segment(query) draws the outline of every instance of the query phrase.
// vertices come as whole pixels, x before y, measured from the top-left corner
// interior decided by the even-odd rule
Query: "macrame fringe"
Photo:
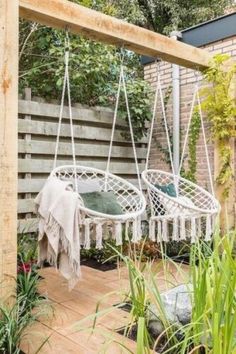
[[[173,221],[173,229],[172,240],[174,241],[178,241],[178,219],[176,216]]]
[[[90,249],[90,226],[91,222],[90,219],[86,219],[84,222],[84,248],[86,249]]]
[[[200,239],[202,235],[202,224],[201,217],[198,217],[196,220],[197,234],[197,238]]]
[[[162,239],[164,242],[168,242],[169,241],[168,228],[168,224],[166,219],[165,218],[162,222]]]
[[[191,221],[190,219],[191,225],[191,229],[190,233],[191,241],[192,244],[196,242],[196,219],[195,217],[191,217]]]
[[[137,220],[137,241],[140,241],[142,238],[142,221],[141,217],[138,217]]]
[[[205,237],[205,241],[209,241],[211,240],[212,230],[211,219],[212,219],[211,215],[207,215],[206,218],[206,228]]]
[[[137,235],[138,231],[138,229],[137,220],[133,220],[132,223],[132,237],[131,241],[134,243],[137,243],[138,239]]]
[[[216,224],[217,215],[206,214],[206,216],[198,215],[190,216],[192,215],[184,215],[176,216],[171,220],[173,225],[172,230],[172,236],[169,235],[168,218],[150,218],[149,223],[149,237],[151,241],[162,242],[169,242],[170,238],[174,241],[183,241],[190,238],[192,244],[203,236],[205,241],[210,241],[212,238]],[[203,228],[204,224],[206,226]]]
[[[102,241],[103,235],[103,226],[101,222],[97,222],[95,225],[96,239],[96,248],[98,249],[102,249],[103,247]]]
[[[103,245],[103,234],[104,230],[112,226],[111,233],[112,238],[116,241],[116,245],[119,246],[123,244],[123,229],[125,232],[125,240],[129,240],[129,234],[132,230],[132,237],[131,241],[136,243],[141,240],[142,236],[142,230],[141,217],[130,220],[132,219],[124,221],[126,222],[120,221],[116,221],[110,220],[110,221],[102,219],[96,218],[95,219],[87,218],[84,219],[80,226],[83,226],[83,233],[81,233],[81,239],[83,235],[82,243],[85,249],[90,249],[92,236],[91,235],[91,227],[94,225],[95,229],[96,249],[102,249]]]
[[[156,222],[152,219],[150,217],[149,224],[149,236],[150,240],[154,242],[156,241],[155,230]]]
[[[157,242],[160,242],[158,243],[162,242],[162,224],[160,220],[157,222]]]
[[[186,221],[185,217],[181,216],[180,219],[180,240],[186,240]]]
[[[130,222],[128,219],[125,224],[125,240],[128,241],[129,241],[129,237],[130,227]]]
[[[114,237],[116,241],[116,246],[118,246],[122,245],[123,241],[122,243],[122,226],[121,222],[115,222],[114,225]]]

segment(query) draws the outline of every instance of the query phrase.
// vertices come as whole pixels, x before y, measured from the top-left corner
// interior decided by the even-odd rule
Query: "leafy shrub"
[[[118,255],[117,252],[118,251],[120,252],[122,247],[120,246],[116,246],[114,240],[108,240],[103,242],[103,248],[101,249],[97,249],[95,243],[92,244],[90,249],[81,249],[81,259],[86,260],[91,259],[95,260],[99,263],[107,263],[112,264],[117,262]]]
[[[117,85],[119,76],[121,52],[113,46],[94,42],[71,34],[70,37],[71,46],[70,65],[70,78],[71,96],[72,102],[76,102],[90,106],[101,106],[114,107],[117,90]],[[33,96],[40,96],[48,100],[54,99],[60,100],[62,88],[64,72],[64,49],[65,33],[61,31],[45,27],[37,27],[34,31],[28,22],[23,21],[20,26],[22,37],[22,41],[27,44],[23,48],[20,64],[20,78],[19,85],[21,93],[25,87],[31,87]],[[151,89],[149,83],[143,79],[143,69],[138,56],[126,50],[124,60],[127,83],[127,91],[130,103],[130,109],[136,138],[139,139],[146,134],[145,122],[150,119]],[[121,117],[127,118],[123,93],[119,110]],[[31,33],[30,38],[26,42],[27,34]],[[22,33],[25,33],[25,41]]]
[[[34,237],[25,234],[25,235],[18,235],[18,270],[16,282],[17,282],[17,295],[15,303],[12,307],[0,304],[0,354],[17,354],[21,353],[20,348],[20,344],[27,330],[27,327],[37,321],[38,317],[45,313],[48,308],[46,297],[38,293],[38,286],[40,279],[35,262],[37,255],[37,243]]]

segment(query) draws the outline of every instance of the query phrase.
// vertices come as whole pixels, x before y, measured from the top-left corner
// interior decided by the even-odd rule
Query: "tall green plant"
[[[131,317],[137,325],[137,353],[151,353],[151,344],[157,349],[159,343],[165,341],[162,350],[162,354],[185,354],[189,353],[226,354],[232,354],[236,353],[236,264],[233,251],[233,247],[236,237],[236,232],[221,238],[217,233],[214,237],[213,247],[201,240],[191,247],[189,278],[193,285],[193,290],[189,290],[189,294],[192,298],[192,318],[190,323],[180,327],[169,323],[162,300],[157,276],[153,273],[151,263],[146,263],[143,270],[140,267],[140,263],[128,257],[120,256],[123,260],[128,270],[130,285],[130,292],[128,298],[131,303]],[[149,312],[149,305],[150,301],[156,306],[160,321],[163,323],[164,329],[154,344],[150,339],[148,330]],[[170,269],[166,265],[168,261],[182,274],[180,266],[169,259],[164,255],[162,267],[164,273],[163,278],[168,281]]]
[[[45,296],[41,296],[37,291],[37,287],[40,279],[37,273],[33,271],[27,272],[29,273],[23,272],[19,273],[17,279],[17,297],[14,306],[10,308],[0,303],[0,354],[17,354],[21,353],[20,344],[27,332],[27,328],[31,325],[36,322],[39,316],[45,315],[48,311],[48,306],[45,300]],[[41,348],[44,343],[39,347]]]
[[[0,306],[0,354],[16,354],[20,353],[20,343],[27,327],[35,321],[36,317],[29,312],[25,312],[23,306],[19,298],[16,303],[12,309],[2,306]]]
[[[221,239],[219,235],[215,235],[213,252],[208,248],[208,255],[204,253],[199,245],[195,246],[192,251],[192,258],[193,262],[191,266],[191,272],[193,279],[193,284],[194,288],[193,295],[194,304],[192,318],[192,331],[195,336],[195,346],[203,345],[207,350],[207,353],[218,354],[236,353],[236,263],[233,254],[233,246],[235,239],[235,233],[232,235],[228,235]],[[198,267],[194,266],[194,261],[198,258]]]
[[[197,144],[200,134],[201,121],[200,116],[198,109],[195,109],[192,116],[191,121],[189,133],[188,146],[188,151],[189,151],[187,163],[188,164],[188,168],[182,170],[181,175],[187,179],[195,183],[198,181],[196,181],[197,163]]]
[[[232,159],[233,155],[231,146],[230,145],[231,138],[236,137],[236,127],[235,123],[236,113],[236,101],[234,95],[234,83],[236,71],[236,63],[226,65],[230,55],[216,55],[212,63],[210,68],[206,71],[204,76],[207,86],[201,90],[203,98],[202,104],[202,108],[205,113],[207,118],[211,124],[211,137],[218,147],[219,151],[220,165],[220,170],[216,180],[218,184],[224,187],[223,197],[227,198],[232,184],[234,172],[232,168]]]

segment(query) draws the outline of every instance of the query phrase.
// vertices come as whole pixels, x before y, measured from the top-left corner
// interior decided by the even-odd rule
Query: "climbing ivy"
[[[188,162],[187,160],[188,167],[186,171],[184,168],[182,168],[181,175],[187,179],[195,183],[198,181],[196,181],[197,163],[197,155],[196,157],[197,149],[197,143],[200,135],[201,121],[199,111],[197,107],[195,107],[192,117],[190,126],[188,142]]]
[[[171,164],[167,142],[164,145],[162,142],[158,141],[157,137],[154,136],[155,142],[157,147],[162,154],[162,158],[161,158],[165,163],[171,167]],[[164,96],[164,108],[167,115],[167,111],[168,103],[170,99],[172,92],[172,86],[168,86],[166,90]],[[172,156],[173,154],[173,134],[167,121],[167,127],[170,140],[171,150]],[[163,114],[161,114],[161,120],[160,122],[166,137],[165,124]]]
[[[207,118],[211,124],[211,137],[213,142],[215,142],[218,148],[220,161],[219,160],[220,169],[219,173],[215,181],[224,188],[222,197],[227,198],[232,184],[233,178],[232,160],[233,154],[230,144],[232,138],[236,136],[235,122],[236,114],[236,101],[232,94],[233,82],[236,72],[236,63],[229,63],[229,56],[224,54],[225,55],[216,55],[213,60],[209,69],[206,71],[204,76],[207,86],[203,88],[201,94],[203,98],[202,105],[202,109],[206,114]]]

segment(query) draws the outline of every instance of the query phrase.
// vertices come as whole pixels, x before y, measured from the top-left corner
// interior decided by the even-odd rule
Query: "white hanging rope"
[[[69,61],[69,52],[66,52],[66,61],[67,85],[68,103],[69,115],[70,125],[71,139],[72,149],[73,165],[76,166],[75,148],[74,137],[73,126],[72,109],[71,102],[70,85],[69,71],[68,67]]]
[[[169,156],[171,165],[171,168],[173,176],[175,176],[175,172],[174,167],[172,155],[171,146],[169,134],[168,127],[167,119],[165,109],[164,101],[161,84],[160,78],[160,74],[158,79],[159,81],[160,100],[161,102],[162,113],[164,121],[165,128],[167,140]]]
[[[201,124],[203,136],[204,145],[206,157],[208,171],[210,183],[211,191],[212,195],[215,196],[213,180],[210,163],[208,150],[206,138],[205,129],[203,120],[203,116],[201,107],[201,103],[199,93],[199,91],[197,91],[197,99],[199,111],[200,118],[201,120]]]
[[[129,106],[127,91],[126,86],[124,74],[123,65],[121,67],[121,73],[123,85],[124,92],[126,105],[128,119],[130,131],[132,144],[134,156],[136,169],[137,177],[138,178],[139,190],[142,191],[142,188],[140,174],[138,163],[138,160],[136,150],[135,142],[134,137],[132,124],[130,111]]]
[[[64,73],[63,86],[61,99],[60,108],[59,118],[57,134],[56,143],[55,149],[54,162],[53,168],[55,169],[56,167],[58,151],[59,144],[59,140],[61,128],[62,118],[64,105],[64,101],[66,86],[66,70]]]
[[[156,81],[156,86],[154,102],[152,118],[151,123],[149,135],[148,150],[147,149],[146,163],[145,167],[146,171],[148,169],[150,154],[152,141],[153,135],[154,124],[156,116],[157,105],[159,89],[159,80]],[[157,65],[157,77],[158,75],[158,67]]]
[[[159,67],[159,65],[157,62],[157,80],[155,96],[152,119],[149,138],[148,148],[146,160],[146,170],[148,169],[148,165],[150,154],[151,145],[153,133],[154,123],[156,115],[157,102],[158,96],[158,92],[160,96],[161,108],[161,110],[164,122],[165,129],[167,140],[168,150],[170,161],[172,173],[174,181],[175,189],[178,197],[178,178],[175,174],[175,173],[172,154],[171,147],[170,139],[169,135],[167,119],[166,115],[165,108],[164,100],[162,91],[161,78]]]
[[[165,110],[164,97],[163,99],[162,87],[160,77],[159,65],[157,62],[157,79],[155,95],[153,110],[151,125],[149,139],[146,164],[146,170],[148,167],[148,163],[150,155],[151,144],[152,140],[154,125],[154,123],[156,115],[157,104],[158,96],[158,92],[160,96],[160,98],[162,115],[163,117],[165,129],[167,140],[169,156],[173,175],[175,175],[172,155],[170,139],[169,135],[167,119]]]
[[[201,103],[199,93],[199,80],[197,77],[197,80],[194,91],[191,107],[188,123],[187,130],[185,136],[184,142],[183,149],[180,162],[178,174],[180,176],[181,171],[183,164],[185,153],[187,147],[187,143],[189,135],[191,124],[194,109],[195,101],[197,101],[198,109],[201,122],[201,125],[203,137],[204,147],[206,158],[208,173],[210,182],[211,192],[213,196],[215,196],[213,180],[210,163],[208,150],[206,137],[202,111],[201,107]]]
[[[117,118],[118,113],[119,103],[121,88],[123,86],[124,93],[129,126],[130,132],[133,151],[134,155],[136,170],[138,181],[139,186],[139,190],[142,191],[142,188],[140,174],[138,163],[138,161],[135,144],[133,130],[131,116],[129,106],[128,98],[125,80],[123,63],[123,59],[122,57],[121,62],[120,73],[118,87],[115,107],[113,121],[111,136],[109,148],[108,158],[107,163],[106,170],[107,174],[110,170],[110,162],[111,158],[114,135]],[[106,178],[105,185],[106,186],[107,184],[107,180]]]
[[[70,129],[71,137],[72,155],[74,170],[75,190],[77,191],[78,187],[76,181],[76,164],[75,145],[74,141],[73,120],[72,113],[71,98],[70,87],[69,66],[69,55],[70,43],[69,38],[68,31],[66,32],[65,47],[64,61],[65,69],[64,73],[63,86],[61,100],[59,118],[58,128],[57,135],[55,151],[54,162],[54,168],[56,167],[58,152],[59,145],[59,141],[61,129],[62,120],[64,105],[65,96],[66,88],[67,86],[68,105],[69,113]]]
[[[187,130],[185,136],[182,153],[179,166],[178,175],[180,176],[181,171],[184,159],[186,149],[187,145],[188,138],[191,125],[191,121],[192,119],[193,113],[196,97],[196,96],[198,89],[198,83],[196,83],[195,87],[192,101],[191,106],[190,113],[188,121]]]
[[[116,99],[116,101],[114,113],[112,129],[110,142],[109,149],[107,164],[106,168],[106,172],[109,172],[110,170],[110,164],[112,149],[114,137],[115,128],[116,124],[118,111],[119,103],[120,94],[122,81],[122,70],[120,70],[120,73],[118,87]]]

